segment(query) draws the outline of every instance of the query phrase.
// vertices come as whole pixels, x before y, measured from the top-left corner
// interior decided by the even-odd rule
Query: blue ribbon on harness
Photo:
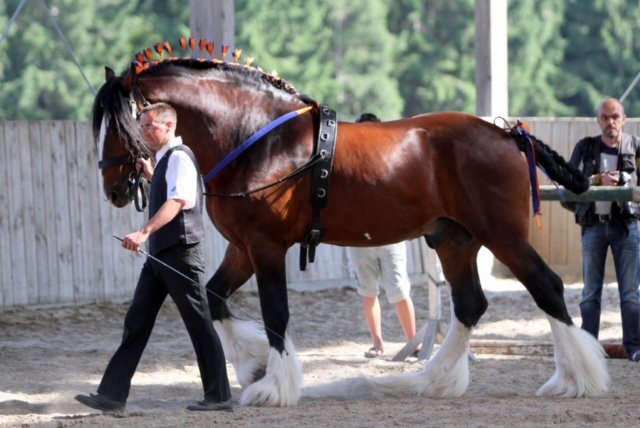
[[[523,126],[519,124],[518,129],[527,140],[528,144],[526,144],[526,155],[528,163],[528,167],[530,178],[532,198],[533,214],[537,216],[541,215],[540,204],[540,198],[538,182],[536,171],[536,166],[535,153],[532,140],[532,137],[527,130]]]
[[[210,171],[204,178],[204,183],[207,184],[217,176],[221,171],[264,136],[276,128],[290,120],[312,109],[314,106],[307,106],[300,109],[284,114],[259,130],[250,137],[242,144],[231,152]]]

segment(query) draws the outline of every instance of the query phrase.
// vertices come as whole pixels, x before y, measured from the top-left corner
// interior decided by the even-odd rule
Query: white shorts
[[[407,271],[407,251],[405,242],[378,247],[362,248],[348,248],[348,253],[356,272],[358,288],[358,293],[365,297],[376,297],[379,293],[380,284],[384,289],[389,303],[396,304],[410,296],[410,283]]]

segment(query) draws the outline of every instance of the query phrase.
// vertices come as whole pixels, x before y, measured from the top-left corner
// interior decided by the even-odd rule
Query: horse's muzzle
[[[127,192],[123,192],[112,189],[111,191],[107,192],[107,198],[109,202],[118,208],[122,208],[131,202],[131,198]]]

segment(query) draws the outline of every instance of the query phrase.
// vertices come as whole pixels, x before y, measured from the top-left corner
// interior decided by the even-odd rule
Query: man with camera
[[[582,318],[582,328],[597,338],[599,333],[601,306],[607,252],[610,247],[614,261],[620,299],[623,336],[623,344],[631,361],[640,362],[640,303],[638,291],[640,264],[639,236],[637,222],[638,204],[631,202],[594,201],[563,205],[575,212],[576,223],[582,227],[583,287],[580,309]],[[598,112],[597,121],[602,131],[601,135],[582,139],[576,144],[569,163],[579,168],[589,177],[592,186],[638,185],[637,165],[640,159],[640,139],[636,136],[623,133],[626,118],[623,105],[617,99],[609,98],[601,102]]]

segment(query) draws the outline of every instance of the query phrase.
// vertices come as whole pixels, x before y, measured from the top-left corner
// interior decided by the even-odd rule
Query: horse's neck
[[[217,165],[226,156],[242,144],[256,132],[282,115],[299,108],[303,105],[301,101],[265,90],[239,85],[234,86],[231,82],[201,81],[191,84],[187,83],[177,91],[174,83],[173,87],[168,84],[155,82],[149,89],[150,97],[154,102],[161,101],[167,102],[176,108],[178,115],[177,133],[182,137],[184,143],[192,149],[204,174]],[[274,98],[281,98],[281,102],[274,102]]]

